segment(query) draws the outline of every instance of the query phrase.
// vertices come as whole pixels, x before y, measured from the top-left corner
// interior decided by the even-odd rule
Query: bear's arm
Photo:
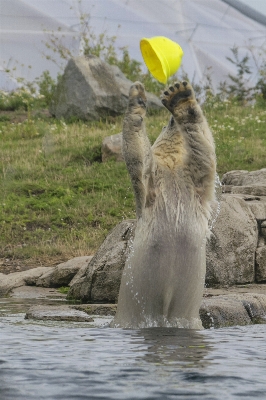
[[[215,183],[216,166],[215,147],[211,131],[200,107],[195,101],[191,101],[179,110],[178,123],[180,127],[187,145],[187,167],[190,171],[191,176],[202,202],[214,200],[215,191]]]
[[[145,125],[143,118],[140,114],[128,109],[125,116],[123,126],[123,153],[134,191],[136,203],[136,213],[138,218],[140,217],[147,201],[147,182],[149,182],[149,176],[151,172],[152,156],[150,143],[146,134]]]

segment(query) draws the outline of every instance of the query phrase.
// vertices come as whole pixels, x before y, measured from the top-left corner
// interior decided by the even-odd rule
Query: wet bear
[[[208,231],[208,221],[210,217],[210,202],[215,198],[215,183],[216,163],[214,141],[206,120],[200,107],[196,100],[192,86],[185,81],[169,87],[162,97],[162,103],[171,114],[169,122],[152,146],[146,134],[144,121],[147,102],[143,85],[139,82],[134,83],[130,89],[128,106],[123,123],[123,152],[134,190],[136,205],[137,223],[132,250],[125,267],[120,288],[117,312],[111,326],[129,328],[172,326],[198,329],[202,326],[199,317],[199,309],[203,295],[206,267],[205,242]]]

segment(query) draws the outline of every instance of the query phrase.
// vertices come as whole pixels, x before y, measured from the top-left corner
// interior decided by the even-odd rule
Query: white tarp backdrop
[[[245,55],[247,46],[253,46],[259,52],[266,44],[266,17],[243,5],[240,0],[80,0],[0,0],[0,89],[11,90],[16,87],[16,78],[22,77],[30,81],[39,76],[45,70],[49,70],[54,78],[60,70],[58,66],[45,58],[44,54],[48,54],[45,44],[49,32],[57,32],[58,26],[62,28],[60,33],[64,38],[65,42],[79,53],[80,43],[76,38],[79,27],[79,21],[80,13],[90,13],[90,25],[96,35],[106,31],[107,36],[117,36],[115,44],[117,48],[127,47],[131,58],[143,62],[139,48],[139,42],[142,37],[165,36],[179,43],[184,51],[183,68],[191,80],[198,82],[202,80],[211,66],[212,79],[215,86],[230,73],[235,73],[234,65],[225,58],[231,55],[230,49],[235,45],[239,48],[241,57]],[[255,64],[251,59],[253,74],[251,79],[255,82],[257,71]],[[62,61],[58,57],[58,65]],[[7,68],[10,72],[6,73]]]

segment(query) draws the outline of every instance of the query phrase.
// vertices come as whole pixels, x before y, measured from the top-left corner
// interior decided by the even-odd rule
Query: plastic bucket
[[[177,71],[181,64],[183,55],[183,50],[179,44],[165,37],[161,36],[157,36],[149,39],[145,38],[141,39],[140,43],[140,47],[143,58],[148,69],[155,79],[162,83],[166,84],[168,79],[172,75]]]

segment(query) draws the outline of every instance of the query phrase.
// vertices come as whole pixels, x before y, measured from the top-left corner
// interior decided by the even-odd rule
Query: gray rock
[[[255,251],[257,246],[258,236],[258,231],[256,219],[243,199],[229,195],[222,195],[221,210],[215,223],[212,231],[213,233],[210,239],[207,243],[207,261],[206,284],[211,286],[216,284],[221,285],[227,285],[240,284],[254,281],[255,269],[254,271],[255,259]]]
[[[217,297],[205,299],[204,300],[200,308],[200,316],[202,324],[205,329],[214,328],[218,328],[237,325],[248,325],[252,323],[247,311],[242,303],[231,297],[217,296]]]
[[[256,250],[256,271],[255,278],[257,282],[259,282],[266,281],[266,245],[259,247]]]
[[[76,257],[66,262],[62,263],[51,269],[47,273],[42,275],[36,282],[36,286],[46,287],[53,288],[65,286],[68,286],[71,281],[78,272],[81,267],[87,267],[91,257],[85,256],[80,257]]]
[[[39,278],[44,274],[53,269],[52,267],[39,267],[20,272],[11,273],[7,275],[3,274],[0,274],[0,297],[8,295],[13,289],[21,286],[30,285],[34,285],[36,282],[38,278]]]
[[[65,305],[61,306],[48,306],[38,305],[30,308],[26,314],[24,319],[43,320],[63,321],[86,322],[92,322],[93,318],[83,311],[77,310]]]
[[[242,303],[247,311],[250,318],[253,324],[261,324],[261,323],[265,324],[266,322],[266,296],[262,294],[247,294],[243,295],[234,294],[235,298],[239,299]]]
[[[124,161],[124,158],[122,152],[122,133],[117,134],[109,136],[104,139],[102,143],[102,162],[105,162],[110,159],[114,159],[116,161],[121,162],[119,161]]]
[[[256,184],[252,185],[246,186],[233,186],[231,190],[231,193],[234,194],[238,194],[238,193],[250,195],[259,196],[266,196],[266,184],[262,185]]]
[[[226,185],[241,186],[266,185],[266,168],[263,168],[263,169],[255,171],[251,171],[251,172],[244,170],[236,170],[225,173],[222,178],[222,183]]]
[[[231,294],[227,295],[216,296],[204,299],[200,308],[200,316],[204,328],[218,328],[239,325],[246,325],[260,323],[266,323],[266,295],[262,294]]]
[[[71,286],[82,277],[84,276],[85,272],[87,269],[89,264],[93,258],[93,256],[88,256],[87,258],[87,262],[81,265],[78,271],[71,281],[70,280],[69,286]]]
[[[265,198],[261,197],[257,197],[257,199],[256,200],[246,201],[247,206],[249,207],[255,217],[257,221],[262,221],[266,220],[266,196]]]
[[[99,315],[110,316],[114,316],[116,312],[117,306],[116,304],[89,304],[91,305],[86,304],[82,304],[80,305],[76,305],[70,306],[73,308],[82,311],[86,312],[89,315]]]
[[[84,302],[105,303],[113,303],[117,301],[122,273],[124,268],[125,262],[130,250],[130,245],[134,234],[135,226],[135,220],[126,220],[117,225],[110,233],[100,247],[98,251],[89,264],[84,274],[70,286],[70,290],[67,296],[70,299],[78,299]]]
[[[98,120],[110,116],[115,116],[123,114],[127,106],[129,88],[132,83],[123,74],[118,67],[111,66],[94,56],[85,57],[81,56],[69,61],[66,67],[60,83],[58,85],[50,110],[51,114],[58,118],[62,117],[67,119],[74,117],[85,120]],[[155,95],[147,94],[148,106],[152,109],[159,109],[163,106]]]
[[[233,193],[233,197],[241,199],[245,201],[247,206],[249,207],[255,218],[258,222],[260,224],[264,222],[262,221],[266,221],[266,197],[264,196],[260,196],[256,195],[237,193]],[[241,189],[241,187],[234,187],[234,186],[231,188]],[[231,191],[230,194],[232,194]]]

